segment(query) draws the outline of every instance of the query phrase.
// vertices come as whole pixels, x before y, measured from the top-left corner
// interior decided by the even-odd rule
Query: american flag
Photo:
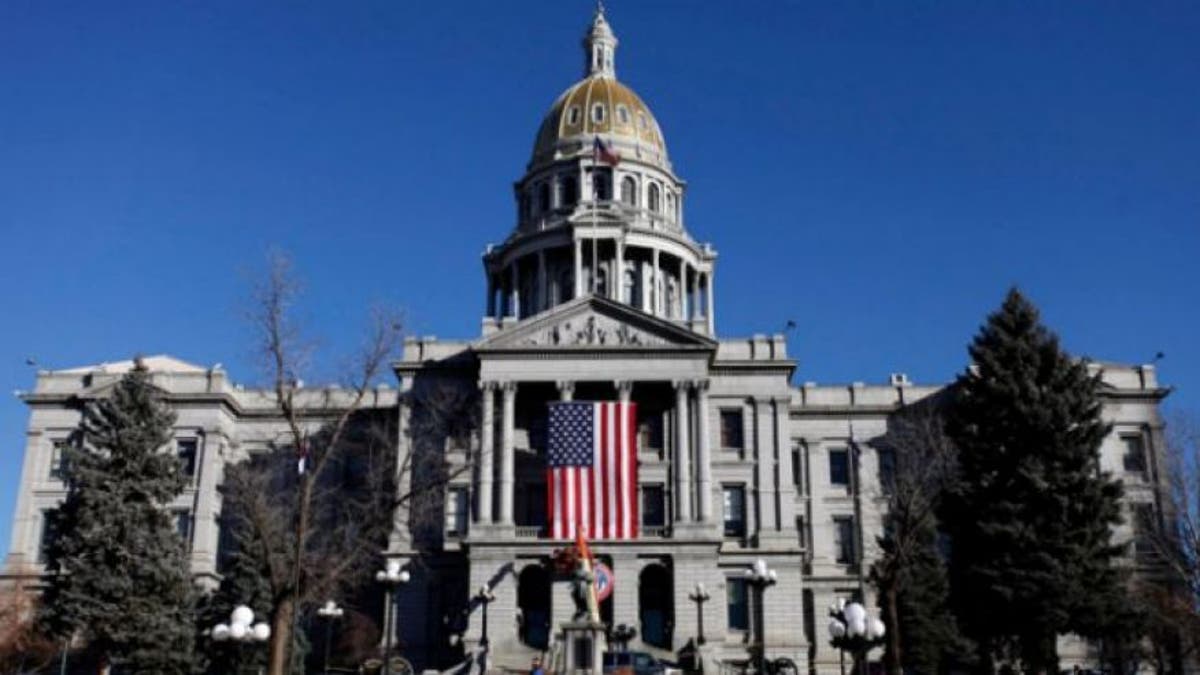
[[[621,159],[620,154],[609,144],[604,141],[597,135],[594,140],[593,151],[593,162],[602,162],[611,166],[617,166]]]
[[[636,407],[634,403],[606,402],[559,402],[550,404],[548,428],[547,476],[547,512],[550,523],[550,537],[557,539],[572,539],[582,527],[586,536],[598,539],[632,539],[637,537],[639,523],[637,494]]]

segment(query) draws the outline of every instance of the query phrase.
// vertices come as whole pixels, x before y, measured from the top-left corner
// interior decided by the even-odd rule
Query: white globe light
[[[389,560],[386,565],[386,569],[389,576],[394,578],[400,571],[401,567],[401,563],[396,560]]]
[[[841,638],[846,635],[846,626],[841,622],[833,619],[828,626],[828,631],[831,637],[836,639]]]
[[[884,637],[886,633],[886,628],[883,622],[877,618],[870,620],[870,626],[872,630],[873,636],[876,639]]]
[[[217,624],[212,631],[212,638],[216,641],[224,641],[229,639],[230,631],[230,627],[225,624]]]
[[[697,582],[695,588],[696,594],[701,596],[705,595],[706,591],[705,586],[703,582]]]
[[[865,619],[860,619],[858,620],[849,622],[848,627],[849,634],[852,636],[866,636],[867,623]]]
[[[768,573],[767,568],[767,563],[762,558],[758,558],[754,564],[754,574],[760,578],[766,578]]]
[[[865,620],[866,616],[866,610],[860,603],[853,602],[848,604],[843,608],[842,613],[848,624],[851,624]]]
[[[229,628],[229,634],[232,639],[236,640],[240,640],[244,639],[248,631],[248,627],[246,624],[238,623],[234,623]]]
[[[378,571],[375,576],[375,578],[378,582],[382,582],[386,580],[388,575],[383,571]]]
[[[772,569],[768,571],[768,575],[769,579],[773,582],[777,581],[777,575],[776,570]]]
[[[411,576],[409,572],[406,570],[399,573],[398,578],[401,583],[406,583],[410,581]]]
[[[247,626],[253,622],[254,617],[254,613],[248,606],[242,605],[235,608],[232,613],[231,617],[233,624],[241,624]]]
[[[269,625],[263,621],[254,625],[253,630],[253,635],[256,640],[261,641],[265,641],[269,639],[271,634],[271,629]]]

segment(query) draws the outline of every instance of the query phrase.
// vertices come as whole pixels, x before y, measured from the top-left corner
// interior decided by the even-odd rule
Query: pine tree
[[[1099,470],[1099,445],[1108,432],[1097,395],[1099,376],[1089,376],[1086,363],[1063,352],[1056,336],[1041,324],[1036,308],[1013,288],[998,311],[991,315],[968,349],[974,365],[959,377],[946,428],[960,451],[960,481],[954,493],[954,561],[959,610],[971,636],[980,644],[982,663],[989,664],[1004,646],[1012,645],[1026,672],[1057,672],[1056,635],[1071,632],[1095,637],[1105,630],[1105,615],[1121,603],[1123,586],[1112,561],[1122,550],[1111,543],[1111,529],[1120,519],[1121,486]]]
[[[128,674],[182,675],[191,671],[193,652],[193,589],[184,546],[173,525],[166,507],[185,487],[185,478],[175,455],[162,451],[171,440],[174,415],[163,405],[141,361],[115,385],[110,396],[86,404],[81,425],[82,445],[67,451],[68,494],[55,519],[59,535],[48,551],[49,582],[43,605],[43,621],[57,636],[82,638],[100,659]]]

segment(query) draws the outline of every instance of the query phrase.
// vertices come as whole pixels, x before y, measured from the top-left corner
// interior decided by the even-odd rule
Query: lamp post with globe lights
[[[831,620],[828,626],[830,644],[839,650],[841,673],[845,675],[844,656],[846,651],[850,651],[855,661],[855,668],[865,675],[867,654],[871,648],[882,644],[886,629],[882,621],[875,617],[871,617],[864,606],[857,602],[847,603],[841,599],[836,605],[830,607],[829,612]]]
[[[385,621],[385,654],[383,670],[383,675],[392,675],[391,660],[392,637],[394,630],[394,595],[397,588],[410,580],[410,572],[401,569],[401,563],[396,560],[388,560],[384,569],[377,572],[375,576],[376,580],[385,587],[386,592]]]
[[[254,622],[255,615],[252,609],[245,605],[241,605],[232,610],[229,623],[219,623],[211,629],[211,638],[217,642],[235,642],[240,646],[249,643],[265,643],[271,636],[270,626],[265,622]]]
[[[703,582],[697,582],[688,597],[697,604],[697,645],[701,645],[705,644],[704,630],[703,625],[703,603],[709,600],[711,596],[707,591]]]
[[[330,646],[332,635],[333,622],[341,618],[344,614],[344,609],[336,604],[334,600],[328,600],[325,605],[317,610],[317,615],[326,622],[323,668],[323,672],[328,675],[329,669],[329,658]]]
[[[761,675],[765,672],[765,616],[764,605],[765,589],[777,583],[777,574],[775,570],[769,568],[765,560],[759,557],[752,566],[744,572],[745,579],[755,590],[755,606],[753,611],[756,638],[755,643],[756,672]]]

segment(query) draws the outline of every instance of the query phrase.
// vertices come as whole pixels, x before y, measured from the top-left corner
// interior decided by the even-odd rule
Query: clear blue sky
[[[964,365],[966,342],[1012,283],[1027,291],[1072,351],[1106,359],[1144,363],[1164,350],[1160,369],[1176,407],[1198,407],[1200,310],[1200,4],[1124,2],[874,2],[818,3],[610,0],[608,15],[620,39],[617,70],[659,116],[676,169],[690,184],[685,213],[692,233],[719,249],[717,327],[724,336],[777,331],[793,318],[790,351],[801,362],[796,380],[878,382],[899,370],[921,383],[948,381]],[[28,413],[9,391],[33,386],[27,356],[52,369],[163,351],[200,364],[223,363],[239,381],[255,380],[247,328],[237,319],[247,282],[271,245],[292,252],[309,288],[305,314],[330,358],[353,339],[365,306],[378,300],[405,308],[413,332],[451,337],[476,336],[484,299],[480,253],[513,226],[512,182],[522,173],[539,120],[556,96],[581,75],[580,39],[592,12],[589,2],[226,2],[68,3],[14,0],[0,4],[0,306],[0,556],[6,551]]]

